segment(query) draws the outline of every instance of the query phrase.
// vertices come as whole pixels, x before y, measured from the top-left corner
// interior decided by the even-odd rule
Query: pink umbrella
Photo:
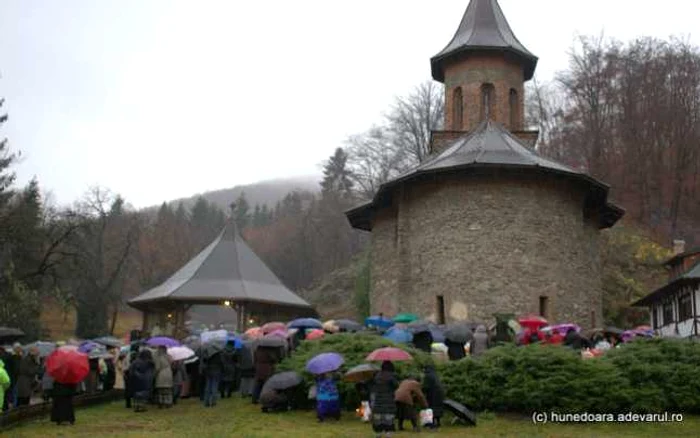
[[[306,340],[314,340],[323,338],[325,336],[325,332],[323,330],[319,329],[313,329],[315,330],[311,330],[306,336]]]
[[[365,361],[409,361],[413,359],[411,355],[403,350],[393,347],[386,347],[375,350],[366,357]]]
[[[261,328],[263,333],[266,334],[272,333],[272,332],[280,330],[286,330],[286,324],[285,324],[281,322],[271,322],[264,324]]]
[[[266,334],[265,336],[272,336],[284,338],[287,338],[289,335],[286,329],[278,329],[276,330],[275,330]]]

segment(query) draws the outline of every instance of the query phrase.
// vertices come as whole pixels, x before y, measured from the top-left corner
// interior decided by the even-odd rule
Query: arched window
[[[495,87],[491,83],[486,83],[481,86],[481,120],[492,119],[494,115],[495,95]]]
[[[453,111],[452,118],[452,130],[457,131],[462,130],[463,124],[463,95],[461,87],[457,87],[453,92],[452,111]]]
[[[510,126],[511,130],[516,130],[520,129],[519,116],[519,107],[518,94],[515,89],[510,89],[509,97],[510,119]]]

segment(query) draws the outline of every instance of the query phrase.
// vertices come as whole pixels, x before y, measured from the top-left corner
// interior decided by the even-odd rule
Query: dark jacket
[[[275,370],[275,366],[278,360],[277,355],[274,349],[263,347],[258,347],[255,351],[254,355],[255,371],[255,380],[266,380],[274,374]]]
[[[416,348],[425,352],[431,353],[431,347],[433,340],[431,333],[429,331],[425,332],[416,333],[413,337],[413,343]]]
[[[396,405],[394,399],[394,394],[398,386],[398,382],[394,373],[387,371],[381,371],[376,374],[371,387],[371,392],[372,412],[378,414],[385,414],[396,415]]]
[[[459,360],[467,356],[466,355],[463,343],[446,340],[445,344],[448,348],[448,356],[451,361]]]
[[[155,374],[155,367],[152,361],[148,360],[145,356],[140,355],[138,359],[130,365],[129,371],[130,389],[131,393],[137,398],[147,398],[153,389]]]
[[[220,352],[203,360],[202,361],[202,372],[205,377],[221,377],[223,372],[223,368],[222,353]]]
[[[565,337],[563,344],[576,350],[580,350],[586,347],[586,341],[573,329],[568,331]]]
[[[438,377],[433,367],[427,367],[425,371],[423,386],[423,390],[429,406],[433,411],[434,415],[440,417],[443,415],[444,411],[443,403],[445,398],[444,394],[444,390]]]
[[[24,398],[31,397],[35,380],[37,377],[40,370],[40,366],[37,358],[27,353],[21,360],[19,366],[17,384],[17,397]]]
[[[228,382],[232,382],[235,380],[236,370],[236,359],[237,359],[235,350],[231,347],[227,347],[221,354],[222,366],[222,381]]]

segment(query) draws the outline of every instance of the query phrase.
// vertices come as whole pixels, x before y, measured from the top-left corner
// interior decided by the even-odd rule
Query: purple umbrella
[[[344,361],[342,356],[336,353],[323,353],[316,356],[309,361],[306,366],[306,370],[313,374],[322,374],[338,370],[343,365]]]
[[[78,348],[78,351],[82,353],[88,353],[95,349],[100,347],[100,345],[94,342],[90,341],[83,341]]]
[[[562,334],[567,334],[570,329],[574,329],[578,334],[581,330],[580,326],[577,325],[572,323],[561,323],[563,324],[558,324],[550,326],[551,331],[554,332]]]
[[[146,344],[153,347],[164,346],[169,348],[172,347],[176,347],[182,345],[177,340],[167,337],[162,336],[158,337],[153,337],[147,340]]]

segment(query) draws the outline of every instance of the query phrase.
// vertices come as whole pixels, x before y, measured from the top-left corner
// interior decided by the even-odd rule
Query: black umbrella
[[[335,321],[335,325],[342,331],[349,332],[356,332],[361,331],[365,328],[363,325],[357,322],[347,319],[341,319]]]
[[[407,327],[410,332],[414,334],[416,334],[426,332],[430,332],[430,323],[426,321],[422,320],[417,320],[419,321],[414,321],[408,324]]]
[[[457,325],[452,325],[448,327],[444,334],[446,340],[458,343],[467,343],[473,339],[473,335],[470,326],[463,324],[459,324]]]
[[[255,341],[258,347],[262,347],[281,348],[286,346],[286,341],[280,337],[274,336],[270,336],[259,339]]]
[[[297,373],[292,371],[282,372],[274,375],[267,380],[263,386],[261,393],[272,391],[280,391],[292,388],[301,384],[303,380],[301,376]]]
[[[13,342],[25,336],[24,332],[16,328],[4,327],[0,327],[0,342]]]
[[[215,342],[211,342],[213,343],[208,343],[204,345],[200,348],[200,356],[205,359],[211,358],[213,356],[221,352],[224,348],[222,344]]]
[[[38,341],[33,343],[23,346],[23,350],[28,353],[30,349],[34,347],[39,351],[39,357],[46,357],[53,352],[56,348],[56,344],[51,342]]]
[[[117,348],[122,346],[122,342],[118,339],[112,336],[103,336],[105,337],[100,337],[93,340],[93,342],[109,347],[112,347]]]
[[[443,400],[443,406],[448,410],[453,413],[456,417],[464,422],[468,425],[476,426],[476,415],[460,403],[450,399]]]

